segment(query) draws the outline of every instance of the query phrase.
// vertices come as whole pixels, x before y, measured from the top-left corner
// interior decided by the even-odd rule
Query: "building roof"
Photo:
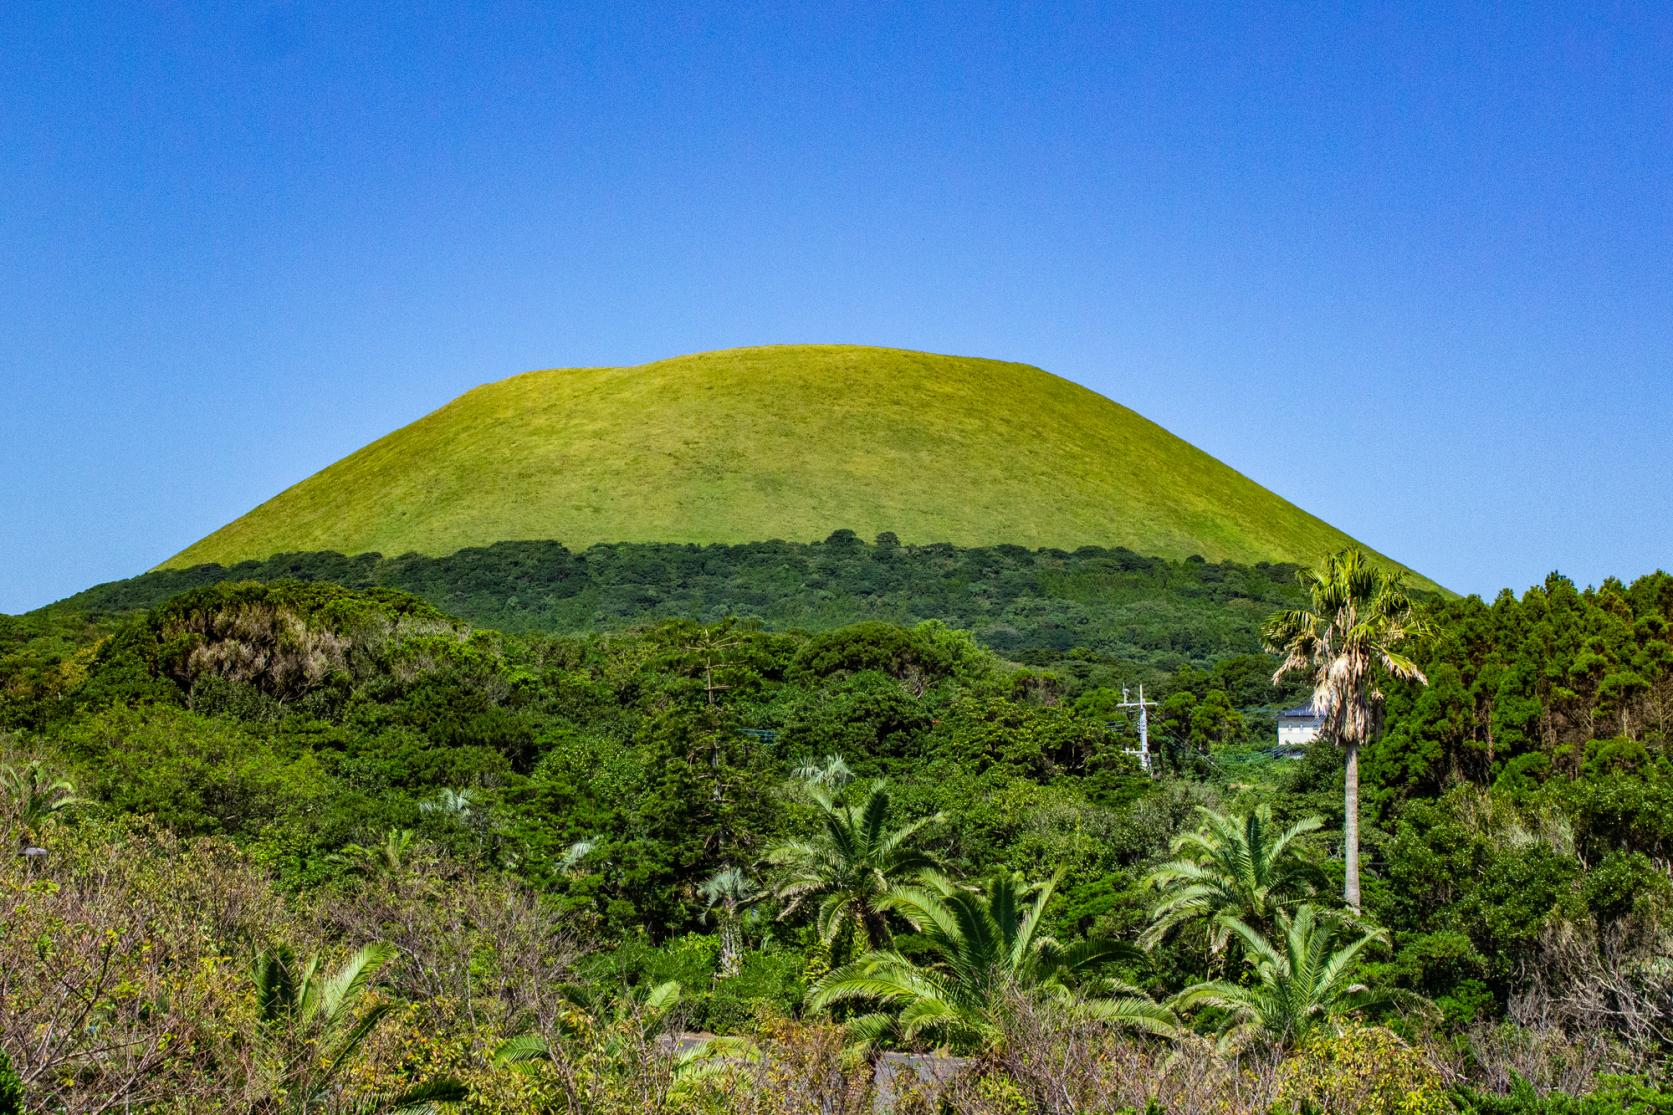
[[[1279,712],[1279,718],[1289,718],[1315,720],[1320,718],[1319,714],[1315,711],[1311,702],[1307,704]]]

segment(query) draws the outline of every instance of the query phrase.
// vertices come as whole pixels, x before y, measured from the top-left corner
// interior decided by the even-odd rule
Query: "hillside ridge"
[[[317,551],[442,554],[501,541],[733,543],[768,540],[815,541],[842,526],[867,537],[890,532],[906,542],[1042,547],[1117,546],[1172,559],[1309,562],[1352,539],[1130,409],[1070,380],[1021,363],[858,345],[777,345],[696,353],[639,365],[547,369],[524,372],[480,385],[292,486],[168,560],[158,568],[263,559],[277,553]]]

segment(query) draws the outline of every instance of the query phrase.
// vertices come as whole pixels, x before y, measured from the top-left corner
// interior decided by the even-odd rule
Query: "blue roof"
[[[1310,701],[1308,704],[1283,711],[1278,715],[1282,718],[1292,718],[1319,719],[1319,715],[1314,709]]]

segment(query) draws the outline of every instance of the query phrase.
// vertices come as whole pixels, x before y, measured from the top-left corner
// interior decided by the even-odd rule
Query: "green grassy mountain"
[[[317,551],[442,554],[501,541],[554,539],[576,548],[599,542],[742,542],[772,539],[811,541],[845,527],[867,537],[889,530],[906,543],[1015,544],[1032,547],[1116,546],[1176,559],[1198,553],[1211,561],[1307,561],[1350,541],[1345,535],[1132,411],[1074,383],[1022,364],[857,346],[778,346],[704,353],[637,366],[536,371],[484,385],[295,485],[170,559],[163,568],[257,560],[282,552]]]

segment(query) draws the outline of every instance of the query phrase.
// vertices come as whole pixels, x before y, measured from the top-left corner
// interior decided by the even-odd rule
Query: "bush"
[[[1275,1110],[1327,1114],[1352,1112],[1361,1115],[1440,1115],[1451,1108],[1440,1073],[1428,1058],[1385,1028],[1355,1026],[1335,1035],[1318,1036],[1304,1044],[1298,1055],[1286,1061],[1279,1070],[1279,1102]]]
[[[739,1033],[751,1028],[763,1014],[776,1017],[790,1017],[798,1010],[805,995],[806,985],[802,978],[805,961],[802,953],[787,951],[747,952],[737,975],[717,983],[704,1006],[703,1018],[706,1028],[718,1033]]]
[[[1597,1078],[1595,1089],[1585,1096],[1574,1096],[1560,1092],[1538,1093],[1528,1081],[1518,1078],[1508,1095],[1486,1092],[1467,1086],[1455,1090],[1454,1097],[1460,1109],[1468,1115],[1670,1115],[1673,1111],[1673,1094],[1663,1091],[1636,1077],[1604,1075]]]

